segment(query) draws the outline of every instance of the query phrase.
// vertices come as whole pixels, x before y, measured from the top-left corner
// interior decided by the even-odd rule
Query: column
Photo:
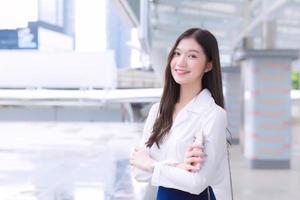
[[[243,50],[235,54],[235,59],[242,62],[242,73],[244,89],[244,110],[243,123],[245,138],[244,153],[246,158],[249,163],[250,168],[257,169],[286,169],[290,168],[291,147],[291,101],[290,97],[291,85],[291,66],[292,60],[298,59],[298,51],[294,50]]]
[[[237,144],[239,143],[240,133],[241,115],[242,95],[242,91],[240,73],[240,67],[235,67],[229,66],[231,67],[222,67],[222,75],[224,91],[225,109],[227,110],[228,120],[228,128],[231,133],[231,140],[230,140],[232,144]]]

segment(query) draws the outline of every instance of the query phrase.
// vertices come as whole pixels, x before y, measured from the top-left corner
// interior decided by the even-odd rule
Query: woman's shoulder
[[[208,119],[212,119],[227,120],[227,111],[223,108],[215,103],[213,103],[210,108],[206,118]]]
[[[151,107],[149,111],[149,115],[153,116],[156,115],[157,115],[159,108],[159,102],[155,102],[157,103],[154,103]]]
[[[150,113],[152,110],[152,112],[156,111],[157,113],[159,106],[159,102],[157,102],[153,104],[150,109]]]

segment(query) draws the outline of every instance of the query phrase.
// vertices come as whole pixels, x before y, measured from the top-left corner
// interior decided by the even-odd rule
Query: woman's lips
[[[190,72],[186,70],[176,69],[175,68],[175,72],[179,75],[184,75]]]

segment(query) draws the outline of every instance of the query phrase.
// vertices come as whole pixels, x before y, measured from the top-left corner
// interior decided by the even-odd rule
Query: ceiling
[[[139,5],[141,9],[139,25],[142,31],[142,39],[144,39],[150,48],[164,48],[169,49],[172,45],[177,37],[185,30],[192,27],[198,27],[210,30],[216,37],[218,41],[222,59],[227,57],[226,62],[231,62],[228,58],[236,49],[246,45],[256,49],[269,48],[292,49],[300,49],[300,0],[205,0],[135,0],[141,2]],[[134,0],[126,0],[131,3],[128,5],[134,5]],[[249,39],[245,40],[246,36]]]

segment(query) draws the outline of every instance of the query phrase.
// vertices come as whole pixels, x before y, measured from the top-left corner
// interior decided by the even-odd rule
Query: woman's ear
[[[206,65],[205,72],[208,72],[212,70],[212,62],[208,62]]]

